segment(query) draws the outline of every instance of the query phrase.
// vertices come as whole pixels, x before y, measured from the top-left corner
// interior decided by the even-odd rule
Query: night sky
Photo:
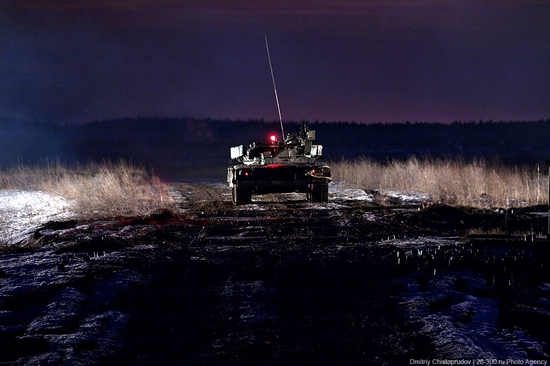
[[[2,0],[0,6],[0,117],[68,123],[127,117],[184,117],[226,119],[264,119],[272,122],[278,118],[264,40],[267,34],[284,120],[380,122],[441,122],[491,120],[518,121],[550,118],[550,0],[451,0],[447,1],[417,0],[330,1],[322,0],[233,1],[131,0]]]

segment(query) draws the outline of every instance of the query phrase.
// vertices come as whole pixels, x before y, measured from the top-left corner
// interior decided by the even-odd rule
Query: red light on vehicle
[[[276,136],[275,135],[271,135],[270,138],[271,143],[275,143],[277,140]]]
[[[316,172],[315,169],[312,169],[311,172],[312,175],[315,175]]]
[[[249,173],[247,171],[243,174],[248,177],[249,175]]]

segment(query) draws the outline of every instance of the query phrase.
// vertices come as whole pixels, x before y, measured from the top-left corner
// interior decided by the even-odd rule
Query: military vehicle
[[[284,141],[279,141],[275,135],[271,135],[267,143],[252,142],[245,154],[243,145],[232,147],[230,151],[232,165],[228,166],[227,180],[232,190],[233,203],[237,205],[250,203],[254,194],[297,192],[306,193],[309,202],[328,202],[328,185],[331,180],[331,172],[324,160],[322,152],[322,145],[313,144],[315,137],[315,131],[308,129],[305,123],[302,124],[298,134],[289,133],[285,140],[285,136],[278,96],[268,44],[266,35],[265,42],[281,129],[281,135]]]
[[[253,142],[245,152],[242,144],[230,149],[232,164],[228,167],[227,180],[232,190],[233,203],[237,205],[250,203],[253,194],[279,193],[298,192],[307,194],[307,199],[311,202],[328,202],[328,185],[331,180],[331,174],[330,167],[326,165],[322,152],[322,145],[314,144],[315,136],[315,131],[309,130],[305,123],[302,123],[298,134],[289,133],[285,141],[279,141],[275,135],[271,135],[268,142],[264,143]]]

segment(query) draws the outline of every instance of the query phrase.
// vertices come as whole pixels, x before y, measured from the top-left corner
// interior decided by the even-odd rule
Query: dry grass
[[[143,216],[160,209],[168,209],[173,207],[173,201],[167,192],[167,187],[159,179],[142,168],[125,161],[96,163],[68,168],[56,162],[47,164],[43,166],[20,166],[6,170],[0,172],[0,189],[35,190],[62,197],[70,202],[71,210],[81,218],[100,217],[133,216]]]
[[[334,180],[343,182],[350,187],[371,190],[377,189],[388,190],[395,190],[405,193],[425,193],[429,194],[433,202],[461,206],[469,206],[485,208],[492,207],[520,207],[547,203],[548,177],[540,175],[536,168],[523,166],[505,166],[501,164],[490,164],[483,160],[475,160],[468,162],[458,159],[419,159],[414,157],[404,161],[390,161],[384,164],[363,158],[352,161],[330,162]]]

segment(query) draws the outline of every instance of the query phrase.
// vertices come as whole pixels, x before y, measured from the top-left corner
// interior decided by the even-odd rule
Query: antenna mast
[[[276,101],[281,130],[282,136],[283,142],[285,138],[285,137],[282,118],[281,113],[278,95],[274,76],[271,60],[268,43],[267,37],[265,34],[265,41],[268,58],[269,64],[274,90]]]

